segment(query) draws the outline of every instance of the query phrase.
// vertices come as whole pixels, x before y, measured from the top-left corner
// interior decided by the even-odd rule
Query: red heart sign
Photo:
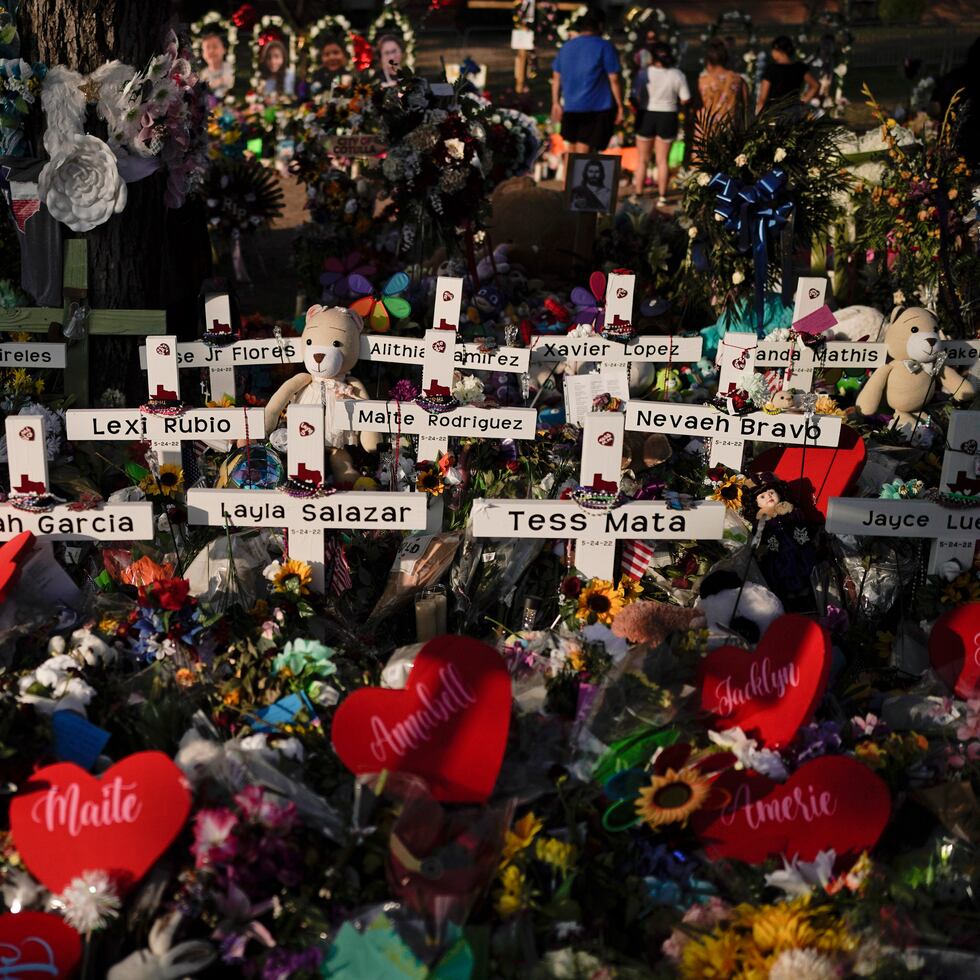
[[[782,784],[749,770],[724,772],[713,784],[728,794],[728,803],[720,810],[697,812],[692,818],[692,827],[701,838],[711,859],[730,858],[756,864],[778,855],[810,861],[821,851],[833,849],[839,859],[852,860],[875,845],[890,819],[891,802],[887,785],[867,767],[849,756],[823,756],[802,766]]]
[[[334,747],[342,762],[356,775],[384,770],[412,773],[428,781],[434,798],[450,802],[484,802],[493,790],[506,746],[511,707],[511,682],[501,656],[488,645],[467,637],[445,635],[428,642],[416,657],[405,690],[361,689],[348,696],[335,712],[331,735]]]
[[[29,426],[24,426],[18,433],[20,439],[31,442],[35,440],[35,431],[33,427]]]
[[[23,911],[19,913],[0,915],[0,975],[13,978],[41,975],[62,979],[73,975],[81,957],[81,939],[78,933],[57,916],[34,911]]]
[[[609,446],[613,445],[614,439],[613,433],[607,431],[599,435],[597,439],[598,444],[602,446]]]
[[[768,450],[755,457],[749,467],[750,472],[770,471],[787,484],[808,520],[826,520],[829,498],[837,496],[846,496],[856,483],[865,462],[866,452],[864,442],[859,433],[847,425],[842,423],[838,447],[790,446]]]
[[[72,763],[61,763],[38,770],[10,806],[11,837],[29,871],[51,891],[58,894],[76,877],[87,870],[101,870],[111,875],[122,893],[137,883],[178,835],[189,813],[191,800],[183,773],[164,753],[151,751],[133,754],[108,769],[99,779]]]
[[[160,343],[156,348],[156,352],[160,355],[170,355],[170,349],[169,345],[165,343]]]
[[[932,666],[947,685],[959,698],[968,699],[980,696],[980,602],[972,602],[951,610],[938,619],[933,626],[929,641],[929,655]]]
[[[310,435],[315,431],[315,427],[310,423],[306,421],[302,421],[298,427],[298,432],[301,437],[305,437]]]
[[[16,582],[20,572],[20,564],[29,554],[34,544],[35,538],[33,533],[29,531],[23,531],[9,541],[0,546],[0,603],[5,600],[9,590]]]
[[[616,291],[616,297],[620,299],[625,298],[627,294],[627,289],[620,287]]]
[[[715,727],[720,730],[738,727],[768,747],[779,748],[792,742],[800,727],[810,720],[826,689],[831,663],[831,640],[823,627],[804,616],[789,613],[772,622],[753,653],[736,646],[723,646],[711,652],[700,664],[698,675],[702,709],[716,716]]]
[[[438,340],[433,343],[433,348],[436,352],[441,353],[445,352],[446,348],[446,344],[443,340]]]

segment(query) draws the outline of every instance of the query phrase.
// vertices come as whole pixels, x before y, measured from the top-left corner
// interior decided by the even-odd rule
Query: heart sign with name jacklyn
[[[698,676],[702,708],[715,716],[714,726],[719,730],[738,727],[770,748],[780,748],[792,742],[800,727],[810,720],[826,689],[831,665],[831,646],[827,630],[803,615],[790,614],[780,617],[771,624],[754,650],[750,652],[736,646],[723,646],[711,652],[700,664]]]
[[[192,800],[182,771],[163,753],[151,751],[129,755],[97,778],[73,763],[61,763],[38,770],[10,804],[10,819],[13,841],[28,870],[52,892],[58,893],[86,870],[101,870],[112,876],[120,892],[125,892],[139,881],[178,835],[188,816]]]
[[[980,693],[980,602],[971,602],[951,610],[943,615],[934,623],[929,640],[929,655],[932,666],[947,685],[959,697],[965,699],[976,698]]]
[[[361,689],[348,696],[335,712],[331,732],[334,748],[342,762],[356,775],[387,771],[412,773],[426,780],[435,798],[445,802],[484,802],[491,794],[502,762],[509,728],[511,707],[511,681],[501,655],[485,644],[464,636],[444,635],[429,641],[416,656],[405,690]]]
[[[78,932],[56,915],[33,911],[23,911],[0,916],[0,976],[14,978],[41,976],[63,979],[73,976],[81,957],[81,938]]]
[[[714,783],[715,788],[728,794],[728,802],[720,809],[695,813],[691,826],[700,837],[711,859],[729,858],[757,864],[776,856],[812,861],[820,851],[833,849],[843,864],[875,846],[890,819],[891,801],[887,785],[870,769],[849,756],[823,756],[802,766],[782,784],[749,770],[724,772]]]

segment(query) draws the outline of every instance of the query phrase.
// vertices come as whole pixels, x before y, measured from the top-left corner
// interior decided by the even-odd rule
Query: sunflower
[[[689,817],[704,804],[711,791],[711,783],[697,769],[686,767],[678,770],[669,769],[662,775],[654,775],[649,785],[640,790],[640,795],[635,805],[637,813],[650,827],[654,828],[671,823],[679,823],[685,825]]]
[[[272,579],[273,592],[297,592],[301,595],[309,595],[309,587],[312,582],[312,569],[308,563],[295,559],[286,559],[275,572]]]
[[[744,478],[734,475],[725,478],[718,483],[712,492],[711,499],[723,502],[729,510],[739,510],[742,505],[742,495],[744,487]]]
[[[815,928],[814,918],[808,906],[808,898],[789,902],[759,907],[753,907],[749,916],[753,941],[760,950],[780,952],[787,949],[801,949],[817,945],[820,934],[819,928]]]
[[[442,494],[444,490],[444,482],[441,474],[438,469],[434,468],[418,470],[416,483],[416,487],[419,492],[427,493],[433,496],[438,496]]]
[[[155,478],[151,472],[140,481],[140,488],[149,495],[161,495],[165,497],[171,497],[184,492],[184,481],[182,469],[174,464],[164,464],[160,467],[159,476]]]
[[[643,589],[642,582],[627,575],[623,575],[620,580],[619,586],[619,590],[622,595],[625,604],[631,603],[642,597],[643,593]]]
[[[577,617],[580,621],[597,622],[610,625],[615,617],[623,607],[623,595],[619,590],[614,588],[612,582],[594,578],[580,593],[578,602]]]

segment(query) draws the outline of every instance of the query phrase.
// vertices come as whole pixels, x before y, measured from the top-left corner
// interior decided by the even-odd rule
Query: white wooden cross
[[[312,588],[320,593],[325,592],[324,531],[357,528],[375,530],[418,530],[426,527],[426,495],[414,492],[338,492],[324,496],[293,497],[281,490],[233,489],[190,489],[187,496],[189,522],[196,525],[285,528],[287,535],[287,554],[310,564],[313,574]],[[296,480],[319,486],[325,476],[324,411],[322,406],[293,404],[287,407],[287,475]]]
[[[939,484],[940,493],[960,493],[970,496],[980,496],[980,411],[953,410],[946,439],[947,447],[944,455]],[[980,538],[980,530],[974,540],[964,539],[937,538],[931,545],[928,567],[929,574],[939,574],[948,562],[954,563],[962,572],[972,567],[976,545],[976,538]],[[951,511],[954,516],[961,511]]]
[[[42,511],[29,511],[17,507],[15,502],[19,497],[50,494],[44,417],[32,415],[10,415],[5,422],[11,499],[0,505],[0,540],[7,540],[28,529],[36,535],[54,540],[123,541],[152,539],[154,534],[153,508],[151,502],[100,503],[91,508],[79,509],[69,504],[57,504]]]

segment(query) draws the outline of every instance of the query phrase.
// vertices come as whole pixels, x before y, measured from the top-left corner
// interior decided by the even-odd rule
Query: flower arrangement
[[[24,121],[38,99],[47,69],[44,64],[31,64],[19,58],[9,59],[0,59],[0,155],[21,156],[30,154],[23,133]]]

